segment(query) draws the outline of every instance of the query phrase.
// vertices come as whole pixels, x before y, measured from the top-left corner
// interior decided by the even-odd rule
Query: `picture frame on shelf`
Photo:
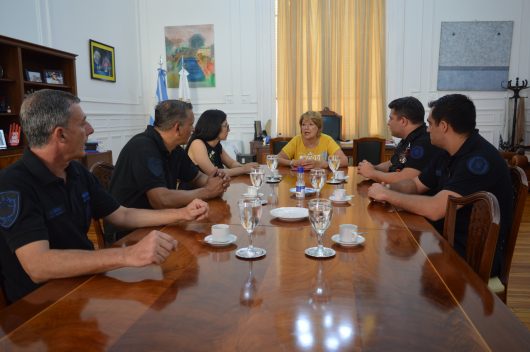
[[[51,70],[47,69],[43,71],[43,72],[45,83],[50,84],[64,85],[64,80],[63,71],[61,70]]]
[[[0,150],[3,149],[7,149],[7,146],[3,130],[1,128],[0,131]]]
[[[25,69],[25,72],[27,81],[32,82],[42,83],[43,82],[41,74],[39,71],[34,71],[29,69]]]
[[[101,80],[109,82],[116,82],[115,52],[114,47],[90,39],[89,42],[90,71],[92,80],[93,79]]]

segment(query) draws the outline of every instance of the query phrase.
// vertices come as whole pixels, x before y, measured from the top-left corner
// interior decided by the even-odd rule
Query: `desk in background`
[[[85,156],[80,160],[81,163],[87,167],[87,169],[90,169],[92,165],[96,163],[101,161],[113,164],[112,157],[112,152],[113,151],[109,150],[108,151],[98,152],[86,152]]]
[[[0,312],[0,350],[32,349],[73,350],[85,345],[94,350],[262,351],[328,350],[411,351],[431,350],[450,351],[527,351],[530,344],[530,332],[478,277],[424,218],[369,201],[365,194],[368,184],[351,166],[347,171],[350,181],[342,186],[354,197],[349,204],[334,206],[332,223],[324,237],[324,245],[333,247],[338,253],[329,260],[315,260],[304,255],[304,249],[316,245],[316,238],[307,219],[299,222],[282,222],[270,216],[270,209],[282,206],[295,206],[299,203],[289,194],[297,176],[286,168],[279,168],[284,180],[278,184],[264,184],[260,191],[269,199],[254,235],[254,245],[267,249],[267,254],[262,260],[248,261],[235,258],[235,249],[248,245],[248,237],[240,224],[236,201],[248,189],[248,175],[233,178],[229,191],[220,199],[210,200],[209,220],[168,225],[162,229],[178,240],[178,246],[165,263],[141,268],[124,268],[101,274],[69,279],[53,280]],[[341,223],[356,223],[366,238],[365,246],[346,248],[337,246],[330,239]],[[237,242],[226,247],[211,247],[203,242],[213,223],[226,223],[238,237]],[[130,245],[145,235],[149,229],[138,229],[117,244]],[[329,197],[337,186],[325,184],[321,197]],[[307,206],[307,199],[300,205]]]

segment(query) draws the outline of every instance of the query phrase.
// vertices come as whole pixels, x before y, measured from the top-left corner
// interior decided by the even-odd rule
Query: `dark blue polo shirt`
[[[492,269],[492,276],[498,275],[500,271],[506,239],[512,221],[513,203],[512,185],[508,167],[498,150],[486,140],[475,130],[467,139],[458,151],[452,157],[445,151],[419,176],[419,180],[435,194],[442,190],[449,190],[464,196],[480,191],[488,191],[495,195],[499,203],[501,214],[501,223],[495,257]],[[467,240],[467,232],[470,213],[470,206],[458,209],[455,233],[455,248],[463,257],[465,254],[465,244]],[[441,234],[443,230],[443,219],[433,224]]]
[[[15,254],[15,250],[27,244],[41,240],[47,240],[51,249],[80,249],[91,250],[95,248],[87,236],[91,218],[102,218],[117,210],[119,205],[104,189],[93,175],[80,163],[72,160],[66,170],[66,181],[53,175],[37,156],[27,149],[21,159],[0,173],[0,251],[0,259],[4,286],[9,301],[14,302],[39,286],[29,278],[21,266]]]
[[[160,135],[152,126],[148,126],[145,132],[135,135],[124,147],[120,153],[113,174],[110,185],[110,192],[122,205],[133,208],[152,209],[146,194],[148,190],[159,187],[163,187],[175,190],[178,182],[191,182],[197,175],[199,170],[193,163],[184,150],[179,146],[172,151],[168,151]]]
[[[405,138],[400,141],[395,150],[391,158],[391,165],[388,172],[394,172],[399,171],[407,167],[416,169],[421,171],[427,166],[429,162],[438,157],[438,156],[442,151],[440,148],[436,147],[431,144],[430,137],[425,124],[423,124],[413,131]]]

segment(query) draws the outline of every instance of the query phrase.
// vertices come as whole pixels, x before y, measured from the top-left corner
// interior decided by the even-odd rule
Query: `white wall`
[[[148,106],[153,107],[156,103],[155,91],[159,58],[165,55],[164,26],[214,24],[216,86],[211,88],[190,88],[196,121],[202,112],[208,109],[220,109],[227,113],[231,130],[228,139],[244,140],[245,151],[249,151],[249,142],[254,137],[253,120],[261,120],[263,127],[268,120],[274,120],[275,113],[274,24],[274,0],[206,0],[184,1],[160,0],[139,0],[140,7],[142,54],[145,84],[142,92],[148,99]],[[178,89],[168,89],[168,96],[175,99],[178,95]]]
[[[446,0],[442,1],[432,0],[387,0],[387,101],[406,95],[415,96],[423,102],[426,107],[428,102],[451,92],[437,91],[437,74],[441,21],[514,21],[514,29],[511,54],[509,80],[518,77],[528,79],[530,71],[530,42],[529,38],[530,28],[530,2],[523,0]],[[510,90],[505,92],[459,92],[469,96],[475,103],[477,110],[477,124],[481,134],[497,147],[499,135],[503,130],[505,115],[508,110],[506,106],[507,98],[513,95]],[[530,119],[529,110],[526,108],[527,121],[526,144],[530,141]],[[523,91],[521,95],[528,96],[528,91]]]
[[[76,68],[78,94],[82,101],[82,106],[96,132],[90,139],[100,140],[107,149],[112,149],[115,160],[124,143],[133,135],[144,128],[146,124],[145,106],[142,88],[142,64],[140,60],[140,46],[137,2],[126,0],[93,0],[89,2],[78,0],[0,0],[0,34],[78,54]],[[89,38],[114,47],[116,56],[116,84],[91,79],[89,64]]]

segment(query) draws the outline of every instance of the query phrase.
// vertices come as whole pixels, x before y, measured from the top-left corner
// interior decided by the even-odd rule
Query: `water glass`
[[[310,178],[312,187],[317,190],[317,198],[319,198],[321,190],[323,187],[326,181],[326,173],[324,169],[312,169],[310,172]]]
[[[333,173],[333,181],[337,180],[336,179],[335,173],[339,168],[340,164],[340,160],[339,156],[335,155],[333,155],[328,157],[328,165],[330,169]]]
[[[247,259],[258,258],[264,256],[267,250],[253,246],[252,235],[255,228],[259,223],[262,212],[262,206],[260,198],[243,198],[238,201],[239,210],[241,223],[243,227],[247,232],[249,237],[249,247],[241,248],[236,251],[236,256]]]
[[[305,253],[309,256],[320,258],[325,258],[334,256],[336,254],[334,250],[323,246],[322,239],[325,232],[329,227],[331,223],[333,208],[330,200],[318,198],[309,201],[308,205],[309,215],[309,219],[313,229],[317,234],[317,239],[318,243],[317,247],[312,247],[305,250]]]

